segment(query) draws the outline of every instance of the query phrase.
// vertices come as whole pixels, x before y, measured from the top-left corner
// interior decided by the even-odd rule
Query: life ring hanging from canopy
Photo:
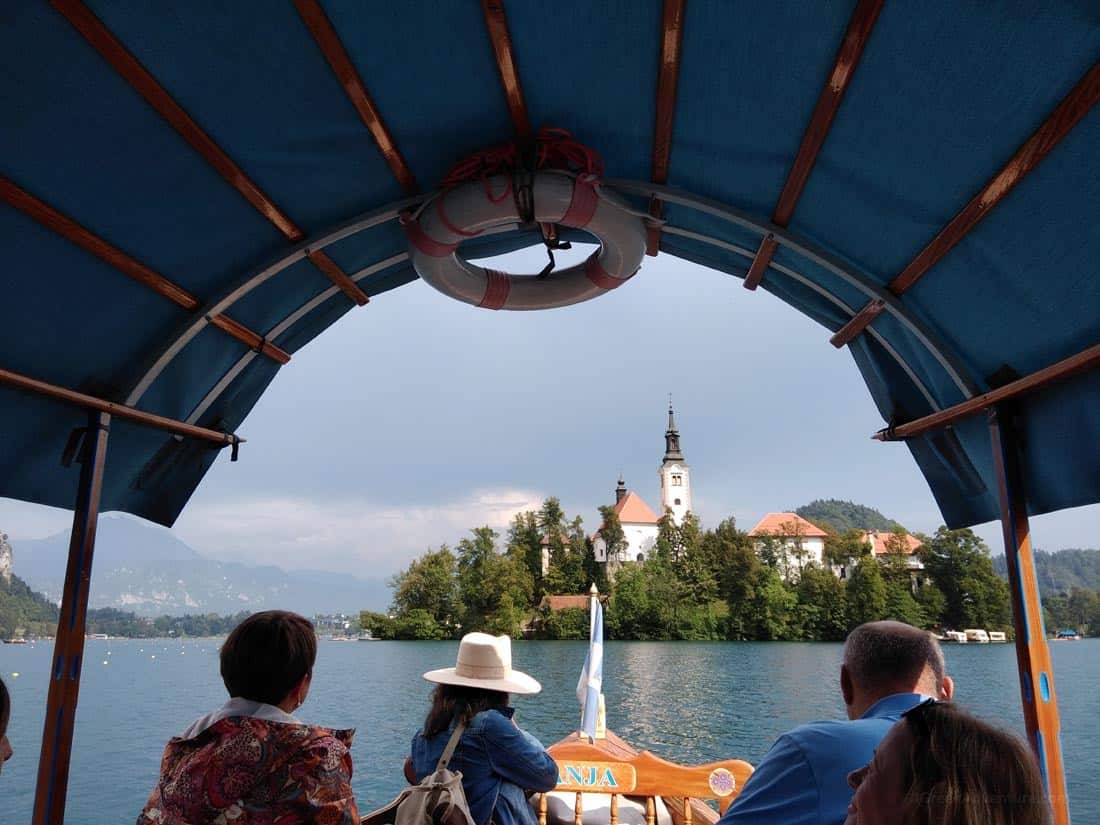
[[[420,277],[437,290],[464,303],[495,310],[535,310],[567,306],[589,300],[621,285],[638,271],[646,252],[646,217],[632,210],[625,202],[600,189],[602,166],[597,156],[559,130],[543,130],[523,159],[524,151],[514,144],[480,153],[459,164],[447,177],[442,192],[403,220],[409,243],[410,261]],[[599,248],[583,262],[551,272],[553,261],[541,274],[516,275],[485,268],[468,261],[457,251],[461,242],[501,227],[522,227],[537,223],[549,250],[568,247],[557,243],[557,226],[583,230],[599,240]]]

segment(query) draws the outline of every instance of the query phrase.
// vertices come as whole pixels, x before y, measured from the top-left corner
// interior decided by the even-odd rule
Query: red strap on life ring
[[[501,309],[506,304],[510,289],[510,278],[508,274],[496,270],[486,269],[487,281],[486,290],[481,301],[477,306],[497,310]]]
[[[418,221],[403,218],[402,223],[409,240],[417,250],[430,257],[447,257],[456,250],[459,244],[448,244],[437,241],[429,236],[421,227]]]
[[[599,196],[594,185],[587,180],[579,177],[575,180],[572,196],[569,207],[559,223],[563,225],[575,228],[583,228],[592,220],[599,203]]]
[[[435,205],[440,220],[448,230],[457,235],[468,237],[477,237],[481,232],[472,232],[464,230],[454,225],[448,217],[445,211],[444,204],[446,192],[444,191],[437,200]]]
[[[598,252],[590,256],[586,261],[584,267],[586,277],[596,286],[605,290],[610,290],[622,285],[627,279],[616,278],[608,273],[598,261]]]

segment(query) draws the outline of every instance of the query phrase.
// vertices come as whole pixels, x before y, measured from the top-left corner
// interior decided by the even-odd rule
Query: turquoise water
[[[777,734],[807,719],[843,717],[836,681],[841,646],[809,643],[615,643],[606,646],[605,679],[609,726],[630,741],[676,761],[699,762],[736,756],[756,763]],[[225,701],[216,663],[218,640],[158,641],[89,640],[78,714],[66,822],[75,825],[133,822],[154,783],[164,742],[192,719]],[[453,664],[456,643],[321,643],[311,696],[298,715],[308,722],[356,729],[354,788],[363,813],[388,801],[403,784],[400,771],[413,732],[423,718],[430,687],[418,677],[426,669]],[[1100,728],[1097,686],[1100,682],[1100,640],[1052,644],[1074,822],[1100,824],[1100,797],[1093,788],[1100,772]],[[0,824],[29,823],[45,702],[51,645],[40,644],[0,647],[0,672],[11,688],[15,705],[9,733],[16,754],[0,775]],[[579,713],[574,691],[585,648],[579,642],[526,642],[514,644],[515,664],[543,681],[542,695],[517,698],[517,720],[549,745],[577,725]],[[1022,732],[1013,645],[948,647],[945,652],[958,687],[957,700],[979,714]]]

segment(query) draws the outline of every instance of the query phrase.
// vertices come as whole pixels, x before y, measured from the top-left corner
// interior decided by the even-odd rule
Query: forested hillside
[[[1079,588],[1100,591],[1100,549],[1067,549],[1056,552],[1035,551],[1035,562],[1041,593],[1045,596],[1071,593],[1074,588]],[[1007,576],[1005,557],[1000,555],[993,559],[996,572],[1002,576]]]
[[[18,633],[52,635],[58,619],[58,607],[41,594],[35,592],[18,576],[13,575],[9,583],[0,577],[0,637],[9,638]]]
[[[877,530],[891,532],[905,531],[898,523],[888,518],[874,508],[837,499],[814,500],[796,509],[797,514],[819,526],[830,529],[838,533],[842,533],[852,530]]]

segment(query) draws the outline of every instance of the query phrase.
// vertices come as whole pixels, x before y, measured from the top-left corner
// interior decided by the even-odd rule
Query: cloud
[[[320,499],[304,496],[250,497],[233,500],[195,501],[176,525],[176,532],[200,553],[223,560],[276,565],[288,569],[319,569],[347,572],[366,578],[384,578],[403,568],[409,561],[429,548],[445,543],[454,544],[476,526],[486,525],[502,532],[517,512],[537,509],[545,496],[538,491],[508,488],[479,489],[456,501],[393,506],[360,498]]]

